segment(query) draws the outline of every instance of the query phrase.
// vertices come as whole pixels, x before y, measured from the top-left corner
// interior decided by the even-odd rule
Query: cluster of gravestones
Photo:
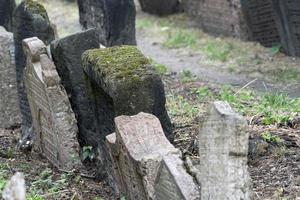
[[[13,34],[0,28],[0,59],[1,75],[1,94],[1,112],[5,114],[0,119],[6,128],[17,122],[20,116],[22,120],[22,137],[20,145],[23,148],[29,147],[32,142],[53,165],[61,169],[79,169],[83,167],[79,157],[80,147],[91,146],[97,157],[95,164],[99,177],[109,182],[116,194],[127,194],[129,199],[187,199],[251,199],[251,183],[247,169],[248,135],[245,130],[247,123],[243,118],[232,111],[229,105],[223,102],[214,102],[200,124],[199,139],[199,163],[195,165],[183,159],[182,153],[171,144],[174,139],[171,122],[165,107],[165,96],[163,82],[147,58],[134,46],[135,42],[134,13],[135,7],[123,1],[110,1],[106,4],[102,4],[97,1],[85,1],[85,5],[79,3],[80,16],[84,16],[81,23],[86,28],[93,28],[59,39],[55,39],[55,31],[43,6],[33,0],[25,0],[14,10],[12,28]],[[113,15],[121,8],[121,17]],[[100,48],[101,44],[113,47]],[[20,115],[17,108],[20,104]]]

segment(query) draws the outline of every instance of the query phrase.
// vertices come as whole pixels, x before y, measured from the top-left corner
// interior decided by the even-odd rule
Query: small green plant
[[[139,29],[146,29],[154,26],[155,24],[153,20],[146,18],[137,18],[136,23],[136,28]]]
[[[44,200],[44,198],[38,194],[34,193],[30,193],[26,198],[26,200]]]
[[[82,148],[81,157],[82,161],[88,161],[86,160],[93,161],[95,158],[95,154],[93,150],[93,147],[91,146],[85,146]]]
[[[195,80],[196,78],[192,73],[190,70],[182,70],[179,74],[180,80],[185,83],[187,82],[191,82]]]
[[[194,47],[196,44],[197,38],[196,34],[190,31],[179,30],[174,33],[170,31],[167,39],[163,44],[164,47],[169,48],[173,48],[190,47]]]
[[[278,136],[276,135],[274,135],[268,132],[263,132],[261,135],[264,140],[265,141],[269,143],[282,144],[283,144],[284,141]]]
[[[162,64],[154,63],[154,67],[156,72],[162,75],[167,73],[167,67],[166,66]]]
[[[197,95],[198,100],[202,101],[203,99],[212,97],[213,95],[211,91],[210,92],[209,88],[205,87],[198,87],[200,88],[196,88],[193,92]]]
[[[272,55],[276,55],[277,54],[281,51],[282,47],[282,45],[280,44],[273,44],[270,50]]]
[[[229,59],[232,48],[233,48],[231,44],[219,41],[210,41],[204,46],[203,50],[206,54],[210,60],[216,60],[220,61],[225,62]]]

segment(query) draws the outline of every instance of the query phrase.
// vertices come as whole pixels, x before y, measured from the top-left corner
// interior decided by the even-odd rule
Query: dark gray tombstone
[[[160,15],[167,15],[175,13],[178,11],[179,11],[180,4],[179,0],[162,0],[164,1],[158,0],[139,0],[141,7],[143,11],[151,14]]]
[[[81,56],[83,52],[89,49],[98,48],[99,46],[98,38],[96,34],[94,29],[81,32],[75,34],[55,41],[51,43],[51,49],[52,57],[54,61],[62,81],[62,83],[68,94],[70,98],[71,105],[76,116],[78,122],[79,132],[79,140],[82,146],[88,145],[97,146],[96,141],[93,139],[97,137],[95,134],[95,123],[93,118],[94,116],[91,107],[91,102],[87,94],[87,88],[85,84],[83,69],[81,62]]]
[[[135,30],[135,17],[136,13],[135,6],[133,0],[77,0],[79,9],[80,21],[81,25],[86,29],[91,28],[97,28],[97,33],[102,44],[108,47],[118,45],[136,45]]]
[[[25,89],[23,77],[23,71],[26,65],[26,58],[24,54],[22,44],[22,40],[28,38],[36,36],[41,40],[47,45],[53,40],[55,39],[54,32],[52,28],[46,11],[44,7],[40,4],[34,1],[30,0],[23,1],[15,10],[13,17],[13,27],[15,50],[16,69],[17,77],[17,87],[20,105],[21,116],[22,120],[22,139],[21,143],[31,139],[33,135],[32,122],[32,118]]]
[[[12,27],[12,18],[13,12],[16,6],[15,0],[0,0],[0,26],[4,26],[8,31],[11,31]]]

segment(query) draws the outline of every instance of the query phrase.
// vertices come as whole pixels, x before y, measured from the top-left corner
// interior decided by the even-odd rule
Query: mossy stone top
[[[47,12],[43,5],[42,5],[36,1],[30,0],[26,0],[25,3],[25,8],[29,10],[30,10],[31,13],[36,14],[42,16],[42,18],[48,20],[48,17]]]
[[[82,59],[85,67],[87,67],[89,64],[92,65],[94,73],[99,73],[100,77],[107,79],[114,80],[138,81],[144,76],[147,71],[153,69],[150,66],[150,61],[134,46],[117,46],[109,48],[101,49],[94,49],[88,50],[83,53]]]

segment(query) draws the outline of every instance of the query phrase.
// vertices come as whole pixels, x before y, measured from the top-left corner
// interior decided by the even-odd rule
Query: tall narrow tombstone
[[[77,139],[78,128],[77,128],[75,116],[71,108],[69,100],[65,89],[61,86],[60,79],[55,66],[48,56],[45,44],[38,38],[34,37],[23,40],[23,45],[26,57],[27,57],[27,65],[24,71],[24,80],[27,92],[30,108],[32,115],[34,128],[36,132],[36,144],[43,155],[56,167],[62,169],[71,170],[80,166],[79,151],[79,145]]]
[[[193,179],[186,171],[181,158],[181,152],[172,146],[165,136],[158,118],[150,114],[144,113],[139,113],[138,115],[130,116],[120,116],[115,119],[116,129],[116,133],[106,136],[107,144],[113,164],[112,171],[114,175],[121,192],[127,194],[129,199],[154,199],[158,200],[163,199],[194,200],[199,198],[198,186],[194,183]],[[167,197],[176,197],[174,198],[165,198]]]
[[[12,18],[13,12],[16,6],[15,0],[0,0],[0,26],[4,26],[8,31],[11,31],[12,29]]]
[[[85,29],[92,28],[97,28],[97,33],[99,37],[101,43],[105,46],[109,47],[117,45],[136,45],[135,26],[135,18],[136,12],[134,2],[133,0],[77,0],[79,9],[80,23]]]
[[[30,0],[25,0],[15,9],[13,17],[13,27],[15,50],[16,69],[17,77],[17,85],[22,121],[22,142],[25,142],[33,137],[32,120],[31,114],[25,89],[23,78],[23,71],[26,65],[26,59],[22,47],[22,40],[28,38],[36,36],[41,40],[47,45],[53,40],[55,39],[54,32],[52,28],[46,11],[44,7],[40,4],[34,1]]]
[[[98,137],[96,135],[94,116],[93,112],[91,108],[91,102],[87,94],[87,88],[85,84],[83,69],[81,62],[81,56],[83,52],[89,49],[99,48],[99,44],[97,36],[94,29],[82,32],[76,33],[67,37],[60,39],[56,40],[51,43],[51,49],[52,57],[55,63],[58,72],[62,80],[62,83],[67,92],[69,96],[72,107],[75,114],[78,122],[79,132],[79,139],[82,146],[90,145],[97,146],[95,139],[94,138]]]
[[[236,200],[251,200],[251,182],[249,174],[247,170],[248,140],[249,135],[246,131],[247,127],[247,121],[241,116],[232,110],[228,103],[224,102],[214,102],[211,107],[206,117],[202,122],[198,138],[199,142],[199,147],[200,163],[199,168],[201,187],[201,199],[206,200],[212,199],[217,200],[229,199]]]
[[[19,105],[17,93],[16,82],[16,76],[14,56],[14,49],[13,34],[8,32],[2,27],[0,25],[0,84],[0,128],[8,128],[20,124],[20,120]]]

